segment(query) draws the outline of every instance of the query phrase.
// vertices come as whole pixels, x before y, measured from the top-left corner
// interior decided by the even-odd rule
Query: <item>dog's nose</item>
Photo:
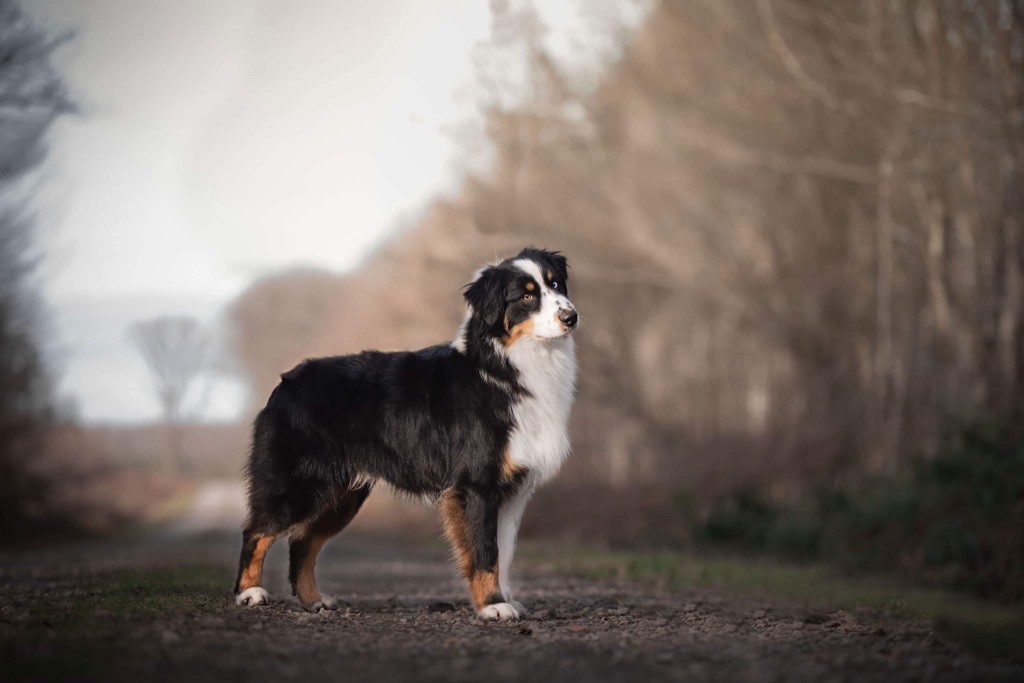
[[[566,327],[571,328],[575,327],[578,321],[578,315],[575,309],[562,309],[558,315],[559,319]]]

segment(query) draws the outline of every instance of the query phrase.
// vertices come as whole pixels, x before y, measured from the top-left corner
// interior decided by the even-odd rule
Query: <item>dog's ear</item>
[[[506,280],[505,273],[500,267],[490,266],[481,271],[473,282],[464,287],[464,297],[466,301],[483,319],[487,325],[493,326],[502,315],[505,305],[505,298]]]
[[[568,280],[568,265],[567,258],[557,251],[549,252],[550,257],[554,264],[556,276],[564,282]]]

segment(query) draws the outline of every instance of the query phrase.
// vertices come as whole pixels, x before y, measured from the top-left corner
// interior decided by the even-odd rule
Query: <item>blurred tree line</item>
[[[236,349],[260,402],[280,372],[305,355],[432,343],[451,336],[462,314],[457,292],[481,257],[507,254],[526,242],[561,249],[570,256],[573,295],[584,315],[580,335],[583,375],[570,477],[616,485],[669,485],[712,495],[764,483],[783,497],[857,473],[899,473],[918,454],[935,451],[949,427],[982,419],[1020,423],[1024,389],[1024,199],[1021,173],[1024,162],[1024,4],[1018,1],[892,0],[828,3],[805,0],[689,0],[656,2],[636,31],[615,26],[615,3],[587,3],[588,20],[601,21],[615,60],[604,72],[567,67],[551,53],[544,28],[528,2],[494,2],[491,44],[476,53],[489,159],[471,171],[458,195],[431,206],[420,222],[378,252],[360,272],[341,278],[313,272],[282,274],[256,284],[233,307]],[[505,77],[511,59],[526,76],[517,88]]]
[[[635,29],[618,20],[623,3],[584,3],[581,10],[602,39],[587,47],[611,57],[605,69],[560,60],[529,1],[493,1],[491,42],[475,52],[484,129],[466,139],[468,175],[457,195],[438,201],[356,272],[342,277],[311,271],[282,273],[255,283],[230,310],[237,356],[252,385],[255,411],[284,369],[306,356],[425,345],[451,338],[463,314],[458,292],[480,260],[508,255],[527,243],[561,249],[571,259],[570,291],[582,314],[580,395],[573,423],[575,455],[551,491],[542,492],[524,522],[526,532],[566,533],[610,543],[728,542],[803,557],[828,557],[859,566],[904,570],[1017,601],[1024,595],[1024,225],[1024,1],[872,0],[832,3],[809,0],[667,0],[655,2]]]
[[[13,0],[0,0],[0,517],[3,521],[0,537],[9,538],[29,534],[41,525],[54,523],[44,478],[36,471],[46,429],[52,422],[51,383],[43,358],[41,304],[34,275],[39,256],[33,240],[33,220],[26,207],[36,169],[46,153],[46,134],[56,118],[72,109],[61,80],[50,59],[57,43],[35,28]]]

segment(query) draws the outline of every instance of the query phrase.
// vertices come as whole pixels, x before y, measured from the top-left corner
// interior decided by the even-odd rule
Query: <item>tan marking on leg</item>
[[[462,575],[468,579],[473,571],[472,551],[466,526],[464,505],[457,492],[453,489],[448,489],[441,493],[439,505],[445,534],[452,546],[453,554]]]
[[[239,593],[249,588],[261,586],[262,578],[262,571],[266,553],[276,538],[270,535],[263,535],[258,539],[252,556],[249,563],[243,571],[239,584]]]
[[[474,572],[470,580],[470,588],[474,606],[478,611],[490,604],[489,599],[496,595],[500,595],[497,569],[492,570],[482,570]]]
[[[486,569],[477,569],[474,565],[472,548],[466,524],[464,503],[454,489],[448,489],[442,493],[439,502],[444,531],[451,544],[456,561],[463,576],[467,579],[474,607],[478,610],[489,604],[488,599],[495,595],[500,595],[497,567]]]
[[[295,572],[293,589],[303,606],[308,608],[318,602],[324,601],[324,597],[318,589],[315,577],[315,567],[318,556],[325,544],[332,538],[339,533],[353,520],[372,489],[371,483],[345,491],[335,502],[334,507],[324,511],[317,517],[295,526],[294,538],[297,542],[305,544],[303,553],[299,559]]]
[[[296,581],[296,594],[302,604],[307,607],[321,600],[322,596],[317,586],[315,576],[315,565],[317,557],[323,546],[332,535],[318,535],[310,538],[308,548],[300,566]]]

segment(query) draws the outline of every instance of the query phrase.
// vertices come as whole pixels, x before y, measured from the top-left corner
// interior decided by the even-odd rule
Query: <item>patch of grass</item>
[[[110,680],[111,668],[130,644],[122,636],[132,625],[187,614],[210,612],[224,606],[232,577],[227,570],[214,565],[115,572],[108,576],[95,588],[71,597],[64,603],[40,605],[23,628],[0,631],[0,661],[4,662],[4,681],[77,681]]]
[[[940,633],[967,646],[979,655],[996,657],[1017,656],[1024,651],[1024,611],[945,590],[909,587],[892,580],[873,577],[854,577],[835,573],[820,565],[789,564],[766,558],[718,556],[714,557],[678,552],[632,552],[610,551],[589,547],[556,545],[540,542],[525,542],[520,553],[527,563],[549,567],[557,572],[584,577],[633,581],[655,590],[679,592],[694,588],[717,588],[734,593],[769,596],[822,608],[852,610],[861,607],[887,617],[910,619],[932,619]]]
[[[165,616],[169,613],[201,612],[211,610],[223,604],[231,578],[224,568],[211,566],[168,568],[116,573],[111,583],[73,601],[68,615],[74,620],[86,620],[98,614],[128,617],[151,616]]]

